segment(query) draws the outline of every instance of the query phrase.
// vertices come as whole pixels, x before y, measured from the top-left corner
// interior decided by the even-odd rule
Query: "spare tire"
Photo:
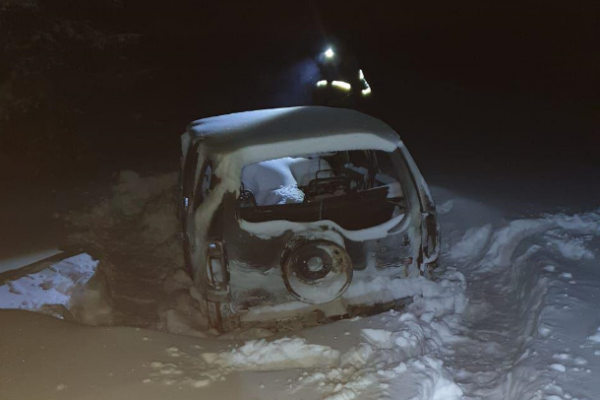
[[[323,304],[334,300],[341,296],[351,283],[353,270],[351,260],[345,249],[333,242],[322,240],[304,242],[287,254],[282,263],[282,275],[287,290],[296,298],[301,301],[312,304]]]

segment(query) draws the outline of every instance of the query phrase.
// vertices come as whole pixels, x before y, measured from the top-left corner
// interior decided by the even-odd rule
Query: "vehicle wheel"
[[[341,296],[351,283],[353,270],[351,260],[345,249],[332,242],[321,240],[305,242],[290,252],[282,262],[282,276],[287,289],[298,300],[311,304],[323,304],[334,300]]]

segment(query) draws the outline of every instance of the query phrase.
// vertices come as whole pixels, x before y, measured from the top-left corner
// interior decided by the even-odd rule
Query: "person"
[[[317,61],[319,68],[320,76],[313,90],[313,104],[318,105],[360,109],[363,104],[369,100],[372,94],[372,90],[365,77],[364,73],[359,67],[356,58],[352,55],[341,50],[329,47],[319,56]]]

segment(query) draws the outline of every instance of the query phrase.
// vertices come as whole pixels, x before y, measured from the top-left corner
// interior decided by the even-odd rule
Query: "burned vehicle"
[[[425,181],[396,132],[380,120],[350,109],[308,106],[244,112],[202,119],[191,123],[182,137],[182,168],[180,217],[186,263],[194,281],[198,296],[212,326],[222,331],[243,327],[282,327],[299,324],[304,326],[397,307],[406,301],[397,284],[405,278],[426,275],[435,267],[439,251],[439,231],[434,204]]]

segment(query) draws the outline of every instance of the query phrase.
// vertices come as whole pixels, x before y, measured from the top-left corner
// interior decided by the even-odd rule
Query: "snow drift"
[[[406,291],[413,299],[404,312],[390,312],[277,335],[265,330],[229,333],[214,341],[196,299],[198,295],[183,268],[174,207],[176,174],[145,177],[132,173],[122,173],[111,197],[88,212],[71,216],[71,221],[82,230],[72,239],[89,250],[93,257],[82,256],[55,264],[52,268],[0,286],[0,307],[32,310],[91,325],[109,325],[113,328],[84,328],[38,315],[0,311],[0,347],[4,356],[1,374],[8,379],[0,388],[1,398],[47,398],[49,388],[60,398],[101,399],[126,388],[132,399],[189,398],[296,398],[337,400],[387,398],[411,400],[440,399],[594,399],[600,391],[600,384],[594,377],[600,373],[600,319],[597,312],[597,291],[600,286],[599,252],[600,212],[542,215],[505,221],[502,213],[443,191],[438,194],[444,209],[441,220],[445,240],[441,266],[434,282],[412,277],[385,289]],[[7,370],[5,365],[20,365],[24,358],[33,365],[45,357],[70,372],[66,375],[53,371],[41,373],[34,368]],[[44,343],[44,349],[34,349],[30,343]],[[150,329],[115,328],[116,324]],[[155,330],[162,330],[187,336],[166,335]],[[72,351],[64,352],[66,339]],[[28,340],[21,339],[23,329],[27,332]]]

